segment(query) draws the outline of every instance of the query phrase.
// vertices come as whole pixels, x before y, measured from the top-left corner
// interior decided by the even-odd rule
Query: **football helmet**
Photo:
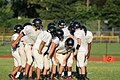
[[[61,41],[63,38],[64,33],[63,30],[58,28],[57,30],[56,28],[56,34]]]
[[[19,24],[18,24],[14,26],[14,32],[16,33],[20,33],[23,28],[23,26]]]
[[[67,38],[65,42],[65,47],[69,49],[73,47],[74,45],[74,40],[71,38]]]
[[[48,24],[47,32],[51,33],[52,36],[56,34],[56,28],[55,24],[51,23]]]
[[[74,22],[73,21],[71,22],[70,23],[68,27],[69,32],[70,32],[73,36],[75,31],[74,26]]]
[[[59,20],[58,25],[59,28],[61,28],[61,26],[65,26],[66,24],[67,23],[63,20]]]
[[[74,29],[81,28],[81,24],[78,22],[74,22],[73,27],[74,25]]]
[[[32,23],[37,29],[41,29],[43,27],[42,24],[42,20],[38,18],[35,18]]]

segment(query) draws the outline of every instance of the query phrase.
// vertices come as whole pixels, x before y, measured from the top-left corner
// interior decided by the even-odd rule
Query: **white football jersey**
[[[19,35],[20,34],[16,33],[12,35],[11,41],[16,40]],[[12,53],[17,49],[15,48],[11,48]]]
[[[26,26],[25,26],[23,30],[20,32],[23,32],[27,38],[26,44],[30,44],[33,45],[34,44],[36,40],[38,35],[39,35],[42,30],[35,30],[33,26],[29,25],[28,25]]]
[[[64,33],[64,39],[68,38],[68,36],[69,38],[71,34],[70,33],[68,29],[68,27],[66,27],[62,28],[62,29]]]
[[[56,36],[54,37],[52,37],[52,43],[53,41],[56,45],[56,48],[59,44],[59,40],[60,41],[58,37]]]
[[[39,49],[39,46],[41,42],[42,41],[46,42],[45,46],[48,47],[49,47],[50,43],[51,43],[52,37],[50,33],[46,31],[42,31],[38,36],[36,41],[34,45],[33,44],[33,48],[38,49]]]
[[[80,38],[81,39],[81,43],[80,47],[78,51],[87,51],[87,46],[85,34],[83,30],[77,29],[74,34],[74,40],[75,44],[74,42],[75,49],[76,48],[78,41],[77,43],[77,38]]]
[[[11,41],[16,40],[19,35],[20,34],[16,33],[12,35]]]
[[[87,31],[86,37],[87,43],[91,43],[93,39],[93,35],[91,31]]]
[[[52,37],[52,42],[51,43],[53,42],[57,45],[54,47],[58,47],[59,43],[59,38],[57,36],[53,36],[55,37]],[[52,45],[50,45],[48,52],[50,51]]]
[[[63,41],[59,41],[59,45],[56,49],[57,53],[59,54],[63,54],[68,52],[65,46],[65,43],[66,39],[61,40]]]

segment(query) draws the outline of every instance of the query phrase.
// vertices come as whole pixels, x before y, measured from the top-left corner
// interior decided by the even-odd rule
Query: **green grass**
[[[11,56],[11,45],[9,44],[5,44],[7,45],[1,45],[0,48],[0,56]]]
[[[103,54],[111,55],[118,58],[119,56],[120,58],[120,43],[106,43],[108,44],[104,43],[92,43],[91,56],[92,57],[102,57]],[[11,56],[11,45],[9,44],[7,45],[0,46],[0,56]],[[107,47],[107,48],[106,49],[106,47]]]
[[[119,80],[120,74],[119,75],[120,69],[119,65],[120,66],[119,62],[110,63],[100,62],[90,62],[88,65],[88,75],[90,79],[91,80]]]
[[[88,68],[87,66],[88,70],[88,76],[90,79],[91,80],[120,80],[119,77],[120,79],[120,73],[119,75],[120,69],[120,63],[119,62],[109,63],[102,62],[90,61],[88,64]],[[5,59],[0,59],[0,80],[9,80],[8,73],[12,71],[13,67],[13,58],[9,58]],[[75,62],[73,65],[73,70],[75,73]]]
[[[92,57],[102,57],[103,54],[111,55],[115,57],[120,57],[120,43],[92,43],[91,56]]]
[[[10,59],[0,59],[0,80],[9,80],[8,74],[12,71],[13,67],[13,58],[8,58]]]

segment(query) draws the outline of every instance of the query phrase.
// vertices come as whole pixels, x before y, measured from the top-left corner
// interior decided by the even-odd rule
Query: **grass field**
[[[119,75],[120,69],[120,62],[116,62],[112,63],[102,62],[90,61],[88,64],[88,76],[90,79],[91,80],[120,80],[120,73]],[[111,55],[115,57],[116,58],[120,58],[120,43],[92,43],[91,56],[92,57],[102,57],[103,54]],[[0,80],[9,80],[8,75],[8,73],[12,71],[13,65],[13,58],[4,58],[6,59],[0,58]],[[8,45],[0,46],[0,56],[11,56],[11,47],[9,43]],[[73,70],[75,73],[75,62],[73,65]]]
[[[120,43],[92,43],[91,56],[92,57],[102,57],[103,54],[111,55],[118,58],[119,56],[120,58]],[[9,43],[8,45],[0,46],[0,56],[11,56],[11,47]]]
[[[120,80],[120,73],[119,75],[120,69],[120,62],[108,63],[102,62],[90,61],[88,64],[88,76],[90,80]],[[3,59],[1,57],[0,62],[0,80],[9,80],[8,73],[12,71],[13,65],[13,58],[9,58]],[[75,62],[73,65],[73,70],[75,73]]]

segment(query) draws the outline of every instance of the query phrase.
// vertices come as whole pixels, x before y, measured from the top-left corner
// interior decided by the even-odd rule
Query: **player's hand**
[[[90,55],[88,53],[86,56],[88,60],[90,56]]]
[[[14,43],[12,43],[12,47],[15,48],[16,46],[16,44]]]

